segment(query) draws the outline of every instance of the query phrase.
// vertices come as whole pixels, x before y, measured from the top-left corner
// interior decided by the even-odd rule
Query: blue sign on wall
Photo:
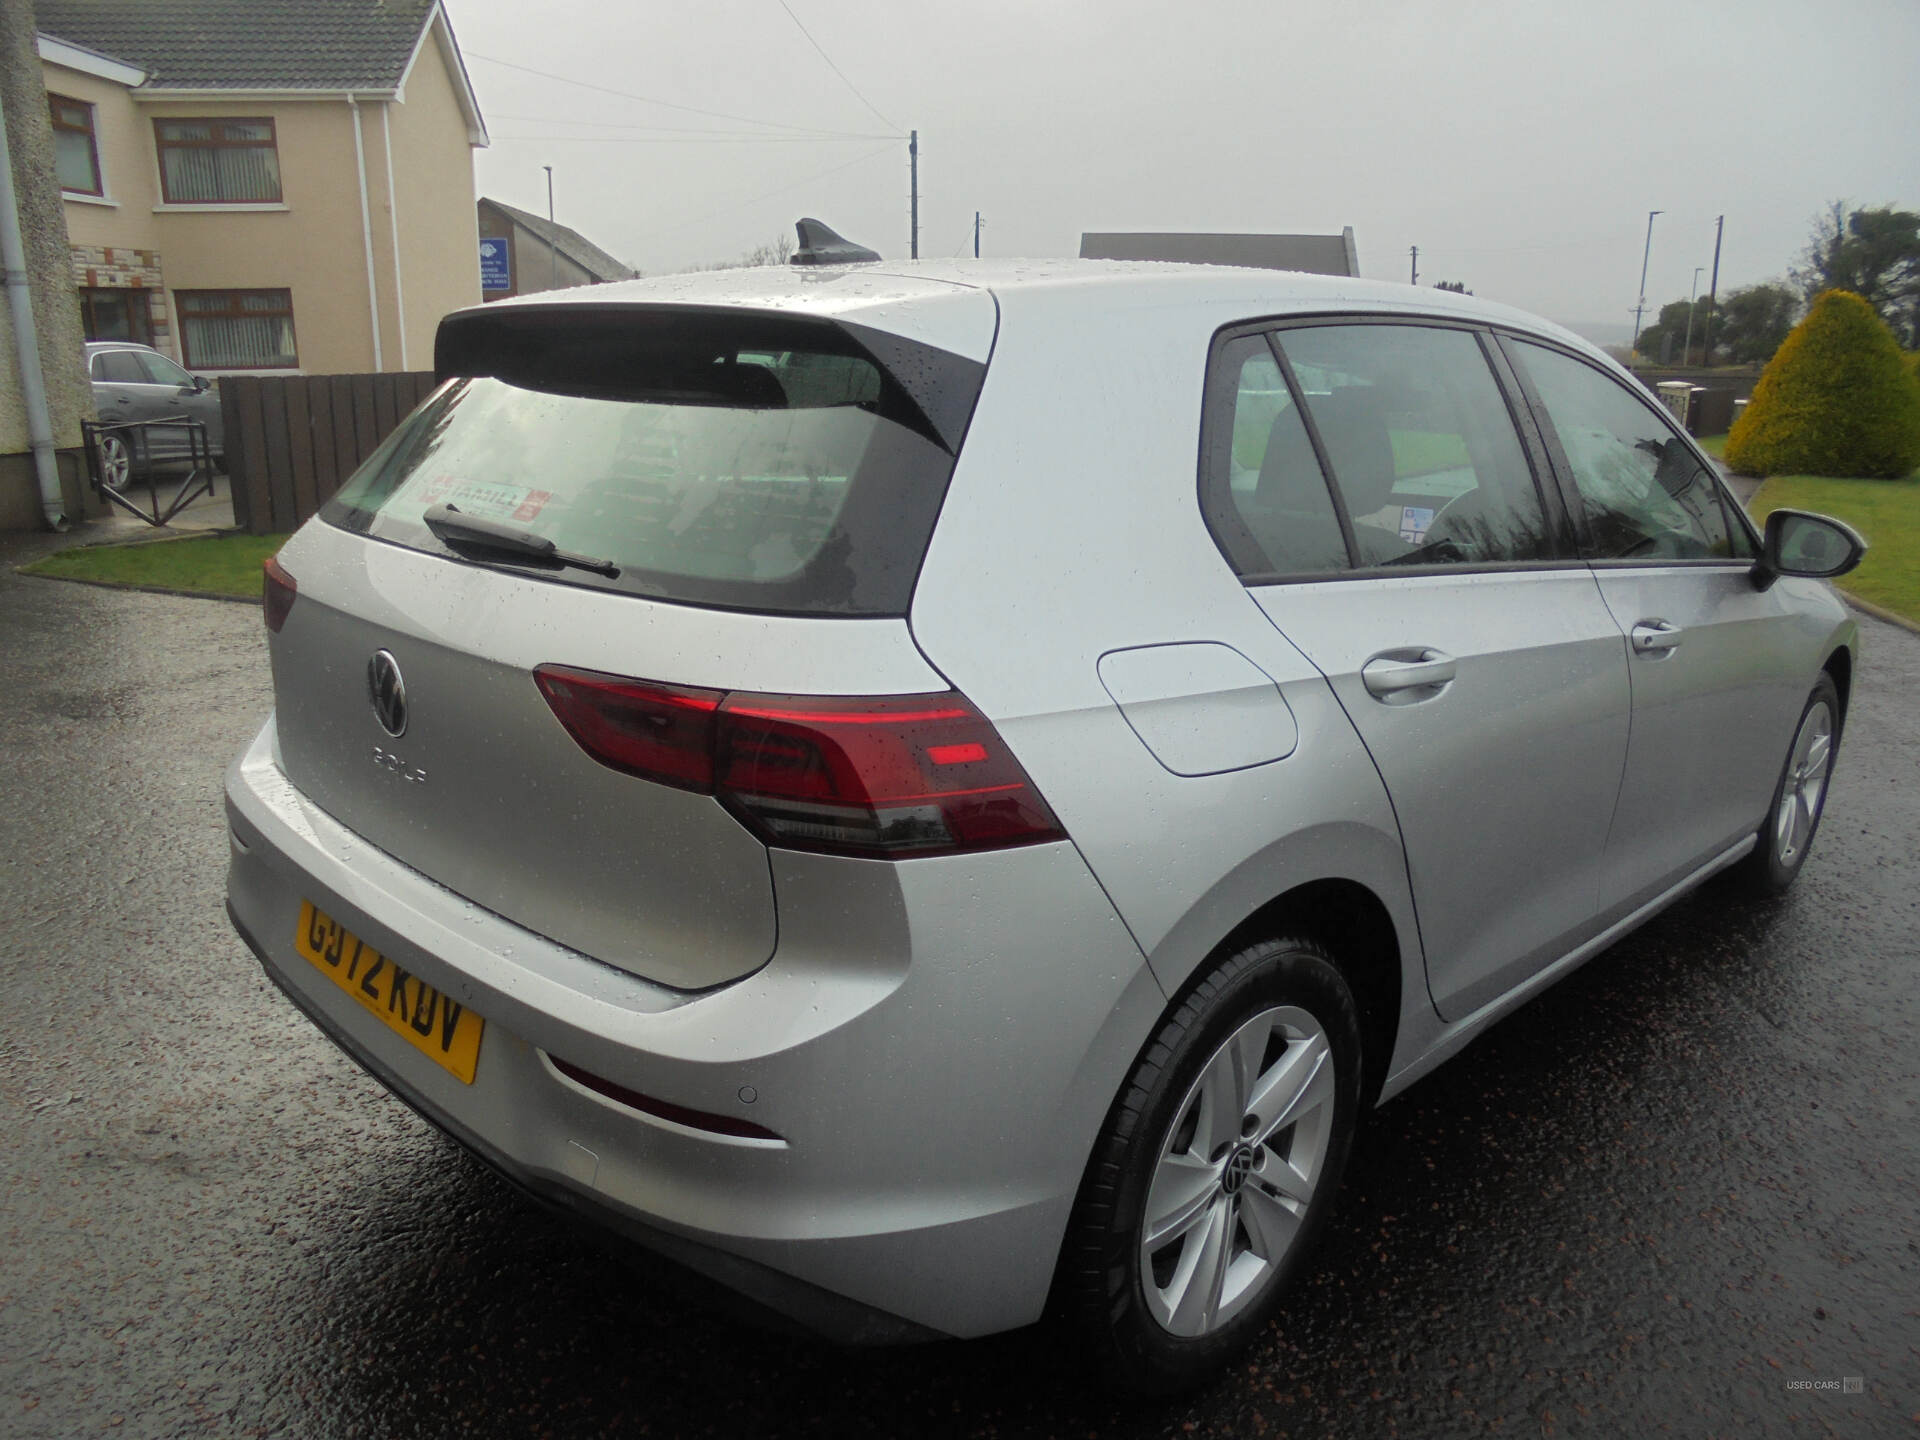
[[[508,290],[512,288],[509,261],[509,243],[505,238],[481,237],[479,241],[479,251],[482,291]]]

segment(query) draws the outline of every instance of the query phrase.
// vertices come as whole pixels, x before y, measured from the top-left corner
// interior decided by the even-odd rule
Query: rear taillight
[[[535,678],[557,717],[582,749],[605,765],[680,788],[713,794],[768,844],[790,848],[886,858],[988,849],[1064,838],[1056,817],[987,719],[958,693],[867,698],[780,696],[690,689],[544,665]]]
[[[722,705],[715,791],[729,807],[773,844],[875,855],[973,850],[1062,838],[1058,821],[989,722],[959,694],[855,699],[730,695]]]
[[[279,563],[276,556],[270,556],[263,561],[263,604],[265,623],[270,633],[279,633],[297,598],[297,588],[295,580]]]
[[[704,793],[712,793],[714,714],[723,696],[722,692],[631,681],[592,672],[542,665],[535,672],[536,681],[554,712],[576,741],[601,763],[658,782]]]

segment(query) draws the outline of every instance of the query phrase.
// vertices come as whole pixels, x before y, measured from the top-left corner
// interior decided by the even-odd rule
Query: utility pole
[[[910,134],[909,154],[910,158],[910,258],[918,260],[918,233],[919,229],[918,214],[918,183],[917,179],[918,153],[917,130],[912,130]]]
[[[1417,286],[1418,282],[1418,245],[1410,246],[1411,262],[1411,278],[1410,283]]]
[[[973,255],[975,259],[980,258],[981,213],[977,210],[974,217],[973,238]]]
[[[1717,280],[1724,223],[1724,213],[1716,219],[1716,239],[1710,284],[1709,311],[1705,321],[1703,343],[1705,364],[1711,366],[1711,335],[1717,303]]]
[[[1634,354],[1638,354],[1638,342],[1645,305],[1645,288],[1648,263],[1650,256],[1650,244],[1654,218],[1663,211],[1656,210],[1649,212],[1646,242],[1643,251],[1643,269],[1640,283],[1638,304],[1635,309],[1635,321],[1633,342],[1630,348]]]
[[[1688,325],[1683,343],[1682,365],[1690,364],[1690,343],[1694,314],[1694,309],[1697,296],[1697,284],[1699,275],[1705,267],[1695,267],[1690,288]]]
[[[551,229],[548,236],[550,260],[550,270],[549,289],[557,288],[557,253]],[[554,225],[553,168],[550,164],[542,167],[546,174],[550,226]]]

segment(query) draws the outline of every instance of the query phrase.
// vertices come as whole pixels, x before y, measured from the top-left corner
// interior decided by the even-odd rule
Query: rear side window
[[[1670,560],[1752,558],[1748,534],[1724,513],[1719,487],[1685,442],[1672,431],[1656,409],[1614,379],[1573,358],[1533,343],[1514,341],[1510,346],[1536,390],[1580,496],[1597,559]]]
[[[1276,335],[1332,469],[1336,490],[1348,513],[1359,565],[1384,566],[1503,563],[1556,559],[1559,552],[1533,475],[1502,395],[1475,335],[1462,329],[1365,323],[1288,329]]]
[[[1289,575],[1347,569],[1350,560],[1336,510],[1300,414],[1266,339],[1257,335],[1230,340],[1216,358],[1210,388],[1210,438],[1205,489],[1209,518],[1242,574]]]
[[[545,578],[698,604],[781,613],[904,615],[955,459],[949,441],[883,362],[834,326],[769,317],[630,311],[520,319],[517,332],[467,355],[479,373],[455,376],[415,413],[326,506],[322,516],[343,528],[434,553],[447,553],[421,518],[438,503],[553,541],[560,550],[613,563],[614,577],[573,568],[541,571]],[[982,366],[927,348],[913,380],[924,396],[930,379],[978,395]]]

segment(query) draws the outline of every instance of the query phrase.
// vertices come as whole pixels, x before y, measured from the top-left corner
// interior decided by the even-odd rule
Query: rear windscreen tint
[[[826,324],[629,311],[615,320],[554,317],[536,331],[523,327],[470,357],[484,373],[454,377],[417,410],[324,508],[323,518],[344,528],[433,553],[450,553],[421,520],[438,503],[551,540],[560,550],[611,562],[620,573],[526,567],[488,557],[479,561],[569,584],[620,590],[680,602],[781,613],[904,615],[954,459],[921,405],[858,343]],[[977,394],[982,366],[930,350],[925,359]]]

